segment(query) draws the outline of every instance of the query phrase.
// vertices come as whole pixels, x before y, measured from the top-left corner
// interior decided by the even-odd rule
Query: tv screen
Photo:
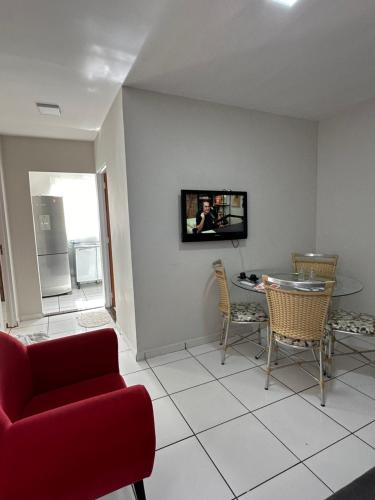
[[[234,240],[247,238],[247,193],[242,191],[187,190],[181,190],[181,211],[182,233],[182,241],[186,242],[195,241],[218,240]]]

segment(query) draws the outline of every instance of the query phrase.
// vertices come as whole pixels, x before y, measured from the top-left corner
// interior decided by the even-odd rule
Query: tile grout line
[[[349,383],[339,378],[336,379],[339,380],[339,381],[352,389],[356,390],[358,392],[364,396],[368,398],[373,401],[375,400],[375,397],[373,397],[369,395],[364,392],[353,386]],[[357,371],[355,370],[353,370],[349,372],[349,371],[342,375],[345,375],[346,373],[350,373],[353,371]],[[359,369],[363,367],[360,367],[356,369],[358,370]],[[363,365],[366,366],[368,365]]]
[[[193,434],[194,435],[189,437],[195,437],[197,441],[212,463],[219,474],[220,475],[234,497],[235,498],[231,500],[233,500],[237,498],[237,496],[234,492],[229,484],[217,466],[200,441],[195,433],[193,429],[188,422],[185,417],[175,403],[168,392],[166,388],[162,383],[155,372],[154,371],[152,367],[150,367],[150,368],[152,372],[159,382],[165,391],[170,400],[180,414],[187,425]],[[175,443],[172,443],[168,446],[170,446]]]
[[[271,477],[247,491],[246,491],[239,496],[245,495],[248,491],[254,490],[262,484],[264,484],[278,476],[284,473],[299,464],[303,464],[303,461],[287,446],[256,416],[253,412],[249,410],[249,414],[253,415],[259,423],[279,441],[283,447],[284,447],[296,458],[298,462],[290,467]],[[216,380],[236,399],[243,405],[243,403],[227,388],[221,383],[219,379]],[[321,479],[317,477],[320,481],[332,491]],[[282,399],[290,398],[295,395],[295,393],[287,397]],[[240,415],[242,416],[237,417],[233,420],[240,418],[245,415]],[[222,425],[221,423],[217,426]],[[293,392],[293,390],[289,388]],[[274,403],[269,403],[272,404]],[[266,405],[269,406],[271,405]]]
[[[309,459],[330,447],[335,445],[339,442],[349,437],[359,430],[359,429],[352,432],[334,419],[325,414],[321,409],[320,411],[323,413],[337,424],[344,428],[349,434],[343,437],[318,451],[305,459],[301,459],[291,450],[262,422],[255,414],[253,413],[262,408],[258,408],[248,413],[252,414],[282,445],[296,457],[299,462],[307,467],[304,462]],[[294,394],[281,399],[267,405],[265,406],[270,406],[275,403],[289,398],[295,395],[299,396],[305,401],[307,402],[316,409],[318,409],[313,404],[306,400],[298,393],[294,391],[289,387],[279,381],[278,382],[290,389]],[[243,403],[227,388],[222,384],[221,384],[220,379],[216,379],[226,390],[243,405]],[[323,480],[312,471],[311,471],[327,488],[333,491]],[[364,427],[368,425],[373,422],[368,422]],[[373,447],[364,441],[368,446]],[[234,419],[239,418],[244,415],[239,416]],[[258,485],[252,489],[256,489],[259,485]],[[271,478],[264,482],[266,482],[273,478]],[[223,424],[219,424],[215,427],[221,425]],[[354,436],[357,437],[359,436]],[[299,464],[294,464],[297,465]]]
[[[310,388],[303,391],[299,391],[301,392],[296,393],[296,395],[303,399],[303,400],[322,413],[338,425],[340,426],[350,433],[358,432],[356,431],[358,430],[352,431],[343,424],[337,421],[336,419],[325,412],[320,405],[318,406],[315,405],[310,401],[302,396],[302,393],[312,388]],[[347,384],[344,385],[346,385],[352,389],[357,390]],[[365,396],[367,395],[364,394],[359,391],[356,391],[359,393]],[[370,421],[369,423],[365,424],[365,426],[368,425],[374,421]],[[368,399],[373,400],[373,399],[368,396],[367,397]],[[325,407],[327,406],[323,407],[323,408],[327,408]]]
[[[192,436],[187,437],[160,448],[157,450],[160,450],[194,436],[197,440],[233,494],[234,493],[216,465],[200,441],[198,435],[211,429],[237,419],[261,409],[293,396],[296,395],[308,403],[314,408],[320,411],[338,425],[346,430],[349,434],[315,453],[303,460],[300,460],[298,456],[293,453],[269,428],[254,415],[253,416],[289,451],[300,461],[298,463],[261,483],[247,491],[251,491],[281,474],[301,463],[309,470],[328,488],[332,491],[332,489],[321,480],[304,462],[325,450],[335,445],[339,442],[353,435],[354,436],[372,449],[374,449],[374,447],[358,436],[355,435],[355,433],[366,427],[375,421],[374,420],[353,431],[351,431],[321,410],[304,398],[301,394],[314,386],[302,390],[297,392],[276,378],[272,376],[277,382],[291,390],[293,394],[284,398],[278,400],[261,407],[254,410],[249,410],[243,402],[238,398],[226,387],[222,384],[221,379],[229,377],[236,374],[251,370],[255,368],[260,368],[265,365],[255,365],[252,367],[218,378],[208,369],[202,364],[198,357],[213,351],[220,351],[220,349],[215,348],[210,351],[196,355],[190,352],[187,348],[185,343],[185,350],[189,352],[190,356],[179,360],[168,362],[158,366],[162,366],[187,359],[193,358],[209,373],[213,376],[214,380],[213,380],[172,393],[168,392],[154,371],[154,367],[150,366],[147,359],[145,359],[147,365],[165,391],[166,395],[154,399],[156,400],[164,397],[168,397],[193,433]],[[171,395],[186,391],[212,382],[216,381],[238,401],[247,411],[243,414],[196,433],[193,430],[182,413],[176,405],[171,396]],[[366,366],[371,365],[375,361],[370,361],[340,375],[336,375],[328,380],[329,381],[337,379],[352,389],[365,396],[366,396],[371,400],[375,399],[347,383],[338,378],[343,375],[357,370]],[[50,321],[51,315],[48,315],[47,328],[47,332],[49,332]],[[248,357],[236,350],[241,356],[251,361]],[[146,368],[130,373],[137,373],[148,368]],[[240,496],[247,494],[242,492]],[[348,356],[353,357],[349,352]],[[243,343],[247,343],[246,339]]]
[[[296,457],[299,462],[301,461],[297,455],[293,452],[275,435],[273,433],[269,428],[254,415],[253,415],[253,411],[249,410],[247,411],[249,412],[230,420],[232,420],[232,421],[242,417],[248,414],[251,414],[260,422],[263,427],[268,431],[291,453]],[[243,406],[248,409],[230,390],[221,383],[221,379],[216,378],[213,374],[216,381],[227,391]],[[199,361],[201,360],[196,359],[201,365],[203,368],[207,368]],[[284,398],[282,399],[286,399],[293,396],[295,394],[291,394],[291,395]],[[214,427],[217,427],[223,424],[223,423],[219,424]],[[248,369],[251,370],[257,367],[255,367]],[[239,372],[236,373],[242,373],[243,371]],[[209,429],[205,429],[207,430],[201,432],[204,432]],[[236,374],[235,372],[233,375]],[[224,378],[226,377],[221,377]],[[266,405],[269,406],[271,405]]]

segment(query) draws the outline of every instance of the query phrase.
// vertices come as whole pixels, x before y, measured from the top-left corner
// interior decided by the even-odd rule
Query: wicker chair
[[[268,323],[268,319],[265,311],[262,305],[256,302],[244,303],[231,303],[228,283],[224,266],[222,260],[218,260],[212,263],[219,289],[219,309],[222,315],[223,321],[220,339],[220,345],[222,345],[221,363],[224,364],[226,352],[228,345],[229,328],[231,323],[240,324],[258,324],[258,329],[249,333],[246,337],[258,332],[259,334],[259,344],[261,340],[260,335],[260,323]],[[241,340],[245,337],[241,337]],[[233,342],[232,345],[237,342]]]
[[[308,253],[306,254],[292,253],[292,262],[295,273],[299,273],[305,271],[309,271],[313,270],[316,276],[319,276],[332,279],[335,279],[338,256],[336,255],[331,255]]]
[[[268,390],[271,371],[271,359],[273,347],[278,344],[303,350],[311,349],[315,360],[318,364],[320,373],[319,380],[313,377],[320,383],[321,405],[325,407],[324,380],[324,368],[326,340],[326,322],[333,289],[334,282],[326,282],[323,291],[304,291],[293,289],[281,288],[269,282],[268,276],[262,276],[268,303],[270,327],[268,353],[267,371],[265,389]],[[303,369],[302,364],[307,362],[303,361],[290,363],[297,364]],[[315,352],[319,351],[319,361]],[[313,376],[309,371],[305,370],[309,375]],[[291,354],[286,357],[291,358]]]

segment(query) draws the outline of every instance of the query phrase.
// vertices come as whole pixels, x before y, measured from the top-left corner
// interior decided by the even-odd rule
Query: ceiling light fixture
[[[40,113],[43,115],[61,116],[61,111],[60,106],[56,104],[40,103],[36,103],[36,105]]]
[[[277,3],[285,6],[290,7],[294,6],[298,1],[299,0],[271,0],[275,3]]]

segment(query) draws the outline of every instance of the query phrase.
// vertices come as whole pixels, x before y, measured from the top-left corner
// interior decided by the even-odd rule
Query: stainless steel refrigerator
[[[47,196],[32,196],[34,222],[38,260],[42,297],[47,297],[72,292],[68,249],[68,245],[65,222],[63,201],[63,197]]]

